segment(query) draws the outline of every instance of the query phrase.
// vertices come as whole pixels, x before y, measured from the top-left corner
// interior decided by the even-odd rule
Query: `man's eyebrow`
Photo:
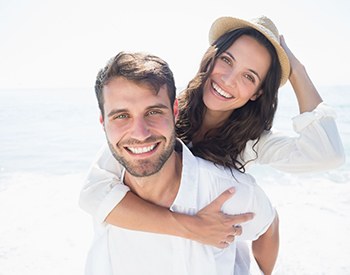
[[[126,113],[129,112],[129,109],[125,108],[118,109],[116,108],[117,109],[112,109],[108,114],[107,116],[110,117],[114,116],[114,115],[122,113]],[[160,103],[158,104],[156,104],[148,106],[145,110],[158,109],[170,109],[167,105]]]
[[[253,74],[257,76],[257,77],[260,81],[261,83],[262,80],[258,73],[255,71],[251,69],[248,69],[249,71],[253,73]],[[228,55],[232,58],[232,59],[236,61],[236,60],[233,55],[229,52],[224,52]]]
[[[147,109],[156,109],[154,108],[163,109],[170,109],[169,106],[165,105],[166,104],[158,103],[160,104],[156,104],[148,107]]]
[[[127,109],[112,109],[108,114],[108,115],[106,116],[111,117],[119,113],[127,112],[129,110]]]

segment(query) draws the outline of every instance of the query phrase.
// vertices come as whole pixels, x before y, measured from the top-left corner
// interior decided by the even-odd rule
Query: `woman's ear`
[[[263,90],[261,89],[257,91],[250,99],[252,101],[254,101],[263,94]]]

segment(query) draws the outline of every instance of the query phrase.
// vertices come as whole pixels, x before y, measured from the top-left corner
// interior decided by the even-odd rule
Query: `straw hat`
[[[213,44],[219,37],[228,32],[234,30],[246,27],[250,27],[257,30],[265,36],[272,44],[276,50],[281,67],[282,71],[280,86],[284,85],[287,81],[290,74],[290,65],[288,57],[286,53],[280,44],[280,38],[279,33],[277,28],[274,24],[269,18],[265,16],[261,16],[250,21],[246,21],[241,19],[230,17],[221,17],[215,20],[210,29],[209,34],[209,38],[210,44]]]

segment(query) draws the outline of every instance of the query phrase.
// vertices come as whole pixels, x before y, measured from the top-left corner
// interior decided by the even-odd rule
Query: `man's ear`
[[[101,113],[99,119],[99,120],[104,130],[105,130],[104,123],[104,119]]]
[[[174,117],[176,122],[179,113],[178,106],[178,99],[175,99],[173,107]]]
[[[250,99],[252,101],[254,101],[263,94],[263,90],[261,89],[257,91]]]

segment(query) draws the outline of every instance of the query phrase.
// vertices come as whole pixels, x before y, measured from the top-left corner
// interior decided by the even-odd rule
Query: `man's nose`
[[[148,138],[151,134],[149,128],[149,126],[147,122],[144,118],[135,118],[133,124],[131,133],[131,137],[138,140],[144,140]]]

